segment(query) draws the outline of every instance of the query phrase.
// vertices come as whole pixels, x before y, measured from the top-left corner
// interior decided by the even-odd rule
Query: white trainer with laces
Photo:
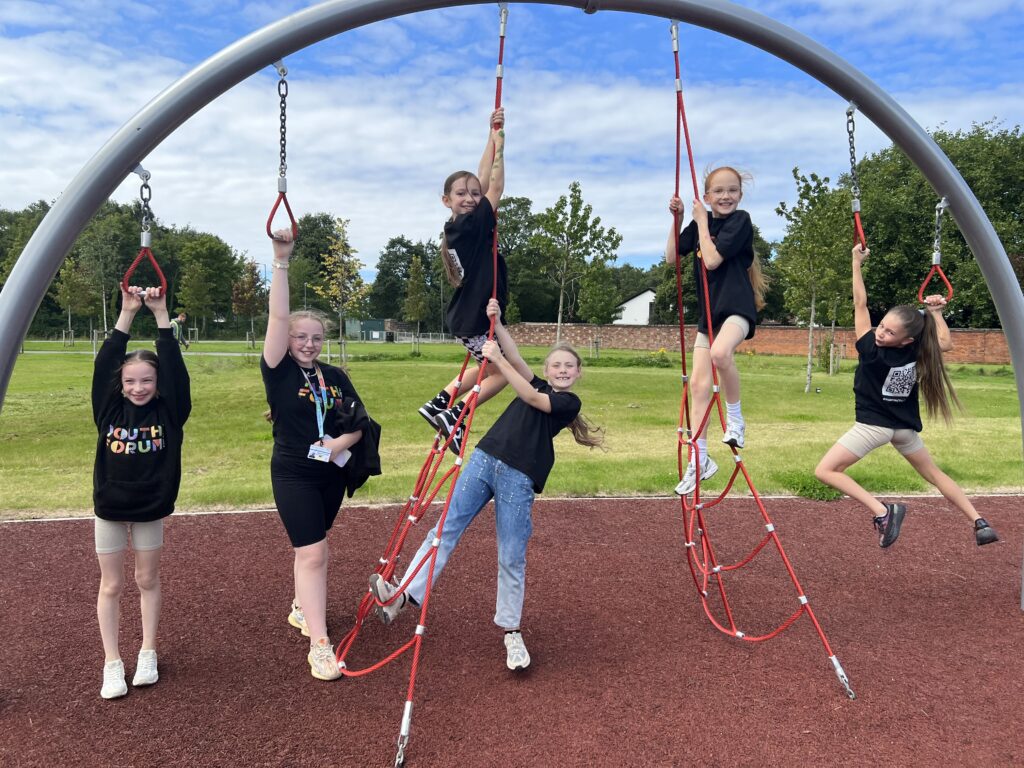
[[[722,439],[723,443],[738,449],[744,448],[745,422],[735,422],[727,420],[726,430]]]
[[[293,600],[288,618],[288,623],[293,627],[300,630],[302,636],[306,637],[310,636],[302,608]]]
[[[101,697],[105,699],[112,699],[121,697],[127,694],[128,690],[125,678],[125,671],[123,661],[120,659],[105,663],[103,671],[103,682],[101,690]]]
[[[320,638],[316,643],[311,645],[307,658],[313,677],[319,680],[330,681],[338,679],[342,674],[336,658],[334,647],[329,642],[328,638]]]
[[[506,648],[506,665],[509,670],[516,671],[526,669],[529,665],[531,660],[520,631],[515,631],[511,632],[506,632],[504,636],[504,644]]]
[[[144,649],[139,652],[136,669],[133,679],[132,686],[139,687],[155,684],[159,680],[157,661],[157,654],[155,650],[148,650]]]
[[[399,597],[389,604],[385,605],[398,591],[398,587],[385,580],[380,574],[375,573],[370,576],[369,583],[369,588],[372,595],[382,605],[376,605],[375,610],[381,622],[386,625],[391,624],[405,606],[408,600],[407,594],[403,592]]]
[[[682,479],[674,489],[676,494],[683,496],[690,494],[696,489],[696,471],[695,464],[689,463]],[[700,479],[702,482],[712,477],[718,471],[718,467],[714,460],[705,455],[701,463],[701,470]]]

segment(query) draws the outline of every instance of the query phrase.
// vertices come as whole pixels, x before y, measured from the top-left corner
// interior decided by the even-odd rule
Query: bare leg
[[[926,447],[904,457],[918,473],[923,478],[936,487],[942,495],[973,522],[979,518],[979,514],[957,483],[936,466]]]
[[[692,430],[699,428],[700,422],[708,408],[711,398],[712,375],[711,370],[711,355],[708,349],[701,347],[695,347],[693,351],[693,369],[690,378],[690,420]],[[697,437],[706,438],[707,430],[707,423],[704,428]],[[710,414],[708,419],[709,423],[714,414]]]
[[[299,603],[302,607],[308,627],[311,644],[322,638],[328,637],[326,625],[326,587],[329,552],[327,539],[314,544],[295,548],[295,590]]]
[[[135,575],[136,583],[140,591],[140,603],[142,619],[143,633],[142,650],[155,650],[157,633],[161,609],[161,589],[159,569],[162,548],[135,552]]]
[[[727,403],[737,403],[740,399],[740,380],[734,357],[735,350],[744,339],[744,332],[736,323],[726,322],[722,326],[713,343],[710,352],[711,361],[717,369],[724,389]]]
[[[860,458],[837,442],[822,458],[815,470],[815,475],[818,480],[836,489],[865,506],[871,511],[872,515],[877,517],[885,515],[887,511],[886,507],[844,472]]]
[[[124,581],[123,571],[125,554],[123,550],[120,552],[97,555],[101,572],[101,577],[97,602],[97,615],[106,662],[120,660],[119,645],[119,603]]]

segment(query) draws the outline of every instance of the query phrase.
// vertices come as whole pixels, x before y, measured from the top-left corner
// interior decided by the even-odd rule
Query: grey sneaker
[[[309,637],[309,632],[303,612],[300,606],[293,600],[291,606],[291,610],[288,616],[288,623],[293,627],[300,630],[302,636]]]
[[[341,673],[335,654],[333,645],[328,642],[328,638],[322,638],[315,643],[311,645],[307,660],[310,665],[312,676],[317,679],[327,681],[334,680],[340,677]]]
[[[996,532],[988,523],[984,518],[979,518],[974,522],[976,542],[978,546],[984,545],[996,542],[1000,540]]]
[[[398,591],[397,587],[384,579],[380,574],[375,573],[370,576],[369,583],[369,590],[378,604],[375,608],[377,614],[382,624],[389,625],[394,621],[405,606],[408,600],[407,594],[404,592],[394,600],[391,600]]]
[[[446,439],[450,435],[452,435],[450,449],[456,454],[461,453],[462,443],[465,436],[465,420],[461,423],[458,422],[464,408],[464,403],[460,403],[450,409],[446,409],[437,416],[437,426]]]
[[[721,442],[737,449],[742,449],[744,445],[745,423],[738,423],[731,421],[727,421],[726,429]]]
[[[885,515],[875,517],[873,523],[876,530],[880,534],[879,543],[880,548],[887,548],[895,542],[900,534],[901,526],[907,510],[906,506],[902,504],[885,504],[887,511]]]
[[[694,463],[688,463],[687,468],[682,479],[674,489],[676,494],[683,496],[690,494],[696,489],[696,468]],[[705,456],[701,463],[701,468],[700,479],[702,482],[710,478],[716,474],[718,470],[718,466],[709,456]]]
[[[132,683],[133,687],[140,687],[155,684],[159,679],[157,663],[157,654],[155,650],[148,650],[144,649],[139,652],[136,669]]]
[[[103,682],[100,695],[105,699],[112,699],[121,697],[127,694],[128,690],[125,678],[125,671],[123,661],[119,659],[118,660],[105,663],[103,670]]]
[[[526,669],[529,665],[531,660],[520,631],[506,632],[504,636],[504,642],[506,649],[506,665],[509,670],[516,671]]]
[[[436,428],[439,426],[438,417],[441,413],[448,409],[449,399],[446,392],[441,392],[418,409],[418,413],[430,424]]]

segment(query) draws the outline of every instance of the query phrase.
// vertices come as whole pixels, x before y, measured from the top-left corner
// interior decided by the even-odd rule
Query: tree
[[[95,308],[98,296],[90,281],[88,272],[74,259],[68,258],[64,263],[60,271],[55,285],[57,302],[67,313],[68,331],[72,331],[72,314],[86,314]]]
[[[594,324],[609,324],[621,316],[620,293],[615,283],[613,270],[603,261],[596,260],[588,265],[581,280],[579,303],[579,317],[586,322]]]
[[[359,271],[364,266],[356,256],[356,252],[349,243],[347,232],[348,220],[337,218],[335,222],[334,233],[328,252],[324,255],[322,268],[320,274],[320,280],[315,287],[316,292],[327,301],[331,309],[338,316],[339,330],[339,340],[342,345],[342,358],[344,362],[344,320],[347,315],[358,316],[365,312],[367,289]]]
[[[600,225],[600,217],[591,218],[592,206],[583,202],[580,183],[575,181],[570,184],[570,196],[561,196],[555,204],[537,216],[537,232],[533,238],[547,258],[543,271],[557,288],[559,300],[558,305],[556,338],[560,340],[562,319],[573,314],[577,289],[580,281],[592,264],[598,263],[604,265],[616,258],[615,252],[622,239],[613,227],[607,230]]]
[[[410,266],[406,297],[403,310],[406,320],[416,323],[416,336],[418,344],[421,322],[429,317],[430,307],[429,295],[422,262],[418,255],[414,255]]]
[[[141,226],[139,218],[134,217],[132,207],[107,201],[90,221],[75,243],[72,252],[76,257],[93,292],[105,298],[119,293],[118,286],[126,270],[139,251]],[[103,331],[108,331],[109,322],[108,301],[99,301]],[[166,261],[160,256],[160,264]]]
[[[255,316],[266,310],[268,298],[268,290],[262,276],[260,266],[252,259],[244,261],[241,275],[232,287],[232,310],[236,315],[247,316],[250,320],[250,331],[255,339]]]
[[[545,254],[537,239],[537,216],[531,212],[532,201],[525,197],[509,197],[502,200],[498,215],[498,230],[499,248],[507,266],[509,290],[509,301],[506,311],[506,321],[512,323],[520,320],[533,321],[550,321],[556,318],[558,296],[556,288],[543,273]]]
[[[177,303],[188,315],[202,319],[201,329],[205,336],[207,317],[213,313],[214,303],[212,276],[210,269],[201,260],[190,263],[181,281],[177,296]]]
[[[329,252],[336,233],[336,219],[332,214],[321,212],[306,214],[300,217],[297,223],[299,233],[293,251],[292,260],[299,258],[305,258],[316,265],[316,272],[322,268],[325,257]]]
[[[404,236],[399,235],[390,239],[378,257],[376,278],[369,292],[369,312],[373,317],[383,319],[402,319],[404,302],[413,258],[420,258],[421,264],[426,258],[425,244],[421,243],[414,244]]]
[[[804,176],[794,167],[793,176],[797,186],[798,200],[792,208],[783,202],[775,210],[787,221],[787,233],[778,246],[778,254],[775,265],[786,281],[785,298],[786,307],[797,317],[808,322],[808,351],[805,393],[810,391],[814,358],[813,331],[817,321],[818,303],[823,301],[826,312],[834,324],[841,307],[849,314],[849,302],[842,299],[850,294],[849,241],[845,239],[850,230],[849,195],[843,191],[829,189],[829,179],[812,174]]]

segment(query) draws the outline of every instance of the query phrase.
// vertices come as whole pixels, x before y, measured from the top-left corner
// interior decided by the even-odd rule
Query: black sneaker
[[[994,530],[983,517],[976,520],[974,525],[975,531],[976,542],[978,546],[993,543],[999,541],[999,537],[995,530]]]
[[[453,435],[450,445],[451,450],[457,453],[461,453],[462,444],[465,434],[465,422],[459,423],[459,419],[462,413],[464,407],[464,403],[459,403],[453,408],[444,410],[437,416],[437,427],[446,439],[449,435]]]
[[[904,504],[886,504],[887,513],[883,516],[875,516],[873,523],[880,536],[879,543],[880,548],[888,548],[897,540],[907,510]]]
[[[438,420],[438,416],[448,408],[449,396],[443,391],[437,395],[418,409],[418,413],[432,426],[436,428],[439,426]]]

